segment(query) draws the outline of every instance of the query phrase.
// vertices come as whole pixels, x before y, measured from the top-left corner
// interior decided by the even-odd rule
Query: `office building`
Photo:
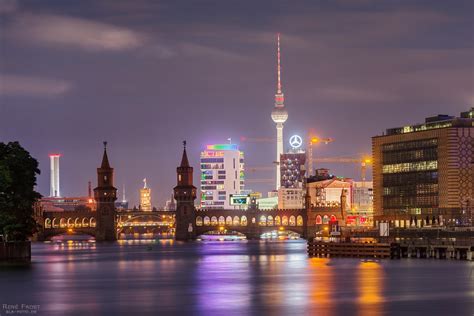
[[[374,218],[375,222],[388,221],[395,227],[405,227],[439,225],[454,225],[459,224],[462,218],[462,214],[468,202],[472,201],[474,192],[473,160],[474,154],[474,107],[468,111],[461,113],[460,117],[444,115],[426,118],[425,123],[420,124],[388,129],[384,135],[372,137],[373,166]]]

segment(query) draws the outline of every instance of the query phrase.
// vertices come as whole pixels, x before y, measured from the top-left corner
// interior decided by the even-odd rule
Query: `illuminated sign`
[[[206,148],[208,150],[238,150],[238,148],[237,144],[215,144],[213,145],[207,145]]]
[[[301,147],[303,142],[301,137],[298,135],[292,135],[289,140],[290,146],[294,149],[300,148]]]
[[[251,195],[245,194],[230,194],[230,205],[245,205],[249,204],[250,196]]]

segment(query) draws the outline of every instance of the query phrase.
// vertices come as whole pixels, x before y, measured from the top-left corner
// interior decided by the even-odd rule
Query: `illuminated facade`
[[[244,156],[236,144],[218,144],[214,145],[207,145],[207,149],[202,152],[200,157],[201,177],[201,208],[221,208],[230,209],[235,207],[230,205],[229,198],[231,194],[239,194],[244,188]]]
[[[305,172],[306,154],[303,152],[291,152],[284,154],[280,155],[280,170],[281,174],[280,183],[282,188],[291,188],[295,189],[297,188],[302,189],[304,182]]]
[[[151,196],[151,189],[147,187],[147,183],[146,178],[142,181],[144,182],[144,186],[141,190],[140,188],[140,207],[141,211],[152,211]]]
[[[427,118],[424,124],[388,129],[385,135],[373,137],[372,142],[373,160],[374,208],[376,221],[387,220],[394,226],[400,227],[459,224],[464,208],[473,199],[474,189],[473,163],[474,151],[474,107],[463,113],[458,117],[443,115]]]
[[[60,192],[59,171],[59,161],[60,155],[58,154],[51,154],[50,156],[49,154],[50,160],[50,197],[60,197]]]
[[[280,169],[279,165],[280,159],[281,154],[283,154],[283,126],[288,118],[288,113],[285,108],[284,101],[284,95],[282,91],[281,78],[280,55],[280,37],[278,33],[277,44],[277,92],[275,95],[275,103],[271,115],[272,120],[276,123],[277,135],[277,142],[276,165],[276,190],[278,190],[280,186]]]

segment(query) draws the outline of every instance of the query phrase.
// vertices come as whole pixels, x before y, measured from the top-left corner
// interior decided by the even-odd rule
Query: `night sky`
[[[197,177],[199,153],[207,143],[223,143],[230,137],[244,149],[247,166],[270,166],[275,159],[276,145],[271,143],[241,143],[240,137],[276,137],[275,126],[270,117],[276,88],[276,33],[281,32],[283,89],[289,118],[285,126],[285,147],[291,134],[306,134],[310,128],[321,137],[334,137],[334,142],[317,148],[316,155],[327,157],[358,157],[371,151],[371,136],[379,135],[387,128],[422,122],[425,117],[440,113],[457,115],[474,104],[474,1],[450,0],[405,1],[385,0],[237,1],[154,1],[150,0],[76,1],[0,1],[0,141],[19,141],[39,161],[42,172],[38,180],[38,191],[44,195],[49,195],[49,153],[61,152],[61,191],[66,196],[87,195],[87,180],[96,183],[96,169],[100,163],[103,139],[109,141],[109,159],[115,170],[117,187],[125,185],[132,204],[137,204],[139,188],[145,176],[152,190],[153,204],[160,207],[170,195],[175,182],[175,169],[180,160],[183,138],[188,142],[189,158]],[[359,178],[360,171],[355,165],[325,164],[337,175]],[[272,189],[272,182],[247,184],[247,188],[266,192]],[[272,179],[274,172],[248,173],[248,179]]]

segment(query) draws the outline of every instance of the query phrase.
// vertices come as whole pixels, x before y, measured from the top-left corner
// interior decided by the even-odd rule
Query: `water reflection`
[[[332,297],[334,282],[334,276],[333,267],[329,265],[330,259],[326,258],[313,258],[309,260],[309,266],[311,273],[311,294],[310,299],[311,305],[314,310],[315,314],[326,315],[330,316],[334,314],[334,302]]]
[[[96,243],[33,244],[33,262],[29,268],[17,269],[0,268],[0,304],[41,304],[41,315],[154,315],[158,314],[195,315],[355,315],[399,314],[409,310],[414,314],[471,315],[474,307],[473,263],[447,260],[409,260],[366,262],[356,259],[307,258],[305,241],[269,242],[206,242],[186,243],[170,241],[125,241],[116,243]]]
[[[383,293],[384,279],[385,281],[383,269],[380,263],[369,261],[367,262],[362,262],[358,265],[357,272],[358,305],[359,305],[358,314],[362,316],[376,316],[382,314]]]

